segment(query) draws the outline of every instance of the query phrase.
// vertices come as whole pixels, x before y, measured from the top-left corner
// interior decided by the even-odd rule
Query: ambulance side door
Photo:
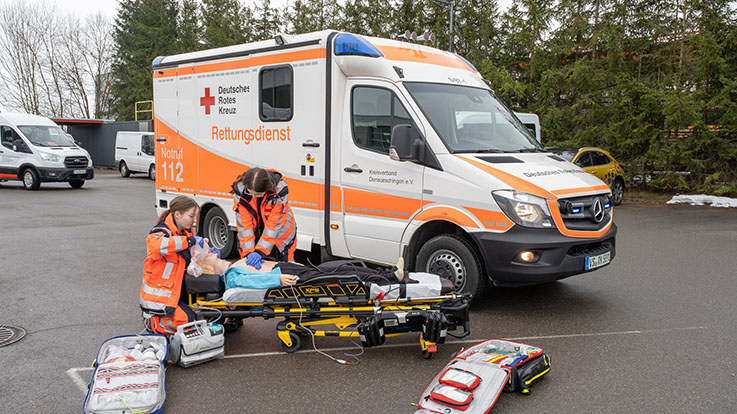
[[[393,161],[389,156],[391,129],[398,124],[415,124],[406,99],[393,83],[374,80],[350,80],[347,84],[341,140],[341,182],[343,197],[343,215],[344,237],[351,256],[387,264],[396,262],[400,254],[400,241],[413,213],[421,208],[424,167],[416,163]]]

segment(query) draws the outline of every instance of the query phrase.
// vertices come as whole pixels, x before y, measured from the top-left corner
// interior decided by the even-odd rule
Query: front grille
[[[611,242],[606,241],[573,246],[568,251],[568,255],[575,256],[592,256],[604,253],[604,252],[612,250],[612,246],[613,246]]]
[[[602,208],[607,204],[611,204],[607,195],[597,195],[595,196],[578,197],[558,200],[558,206],[560,214],[566,228],[570,230],[591,231],[596,231],[601,229],[607,225],[611,219],[611,207],[607,209]],[[594,209],[598,199],[604,215],[600,214],[601,220],[597,222],[595,218]]]
[[[74,157],[66,157],[64,160],[64,165],[68,168],[83,168],[87,167],[88,163],[88,161],[86,157],[82,156],[76,156]]]

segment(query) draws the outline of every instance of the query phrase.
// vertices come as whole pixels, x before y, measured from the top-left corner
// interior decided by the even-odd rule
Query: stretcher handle
[[[464,332],[460,334],[455,334],[450,331],[447,332],[447,334],[455,338],[459,339],[464,338],[470,335],[469,322],[470,321],[466,320],[463,323]]]

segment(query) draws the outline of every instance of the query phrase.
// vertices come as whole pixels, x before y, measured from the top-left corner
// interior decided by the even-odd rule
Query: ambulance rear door
[[[156,149],[155,156],[157,169],[156,174],[156,189],[160,191],[180,193],[184,179],[184,172],[183,151],[179,141],[178,130],[180,99],[177,68],[155,70],[153,83],[154,95],[154,131],[156,139]],[[169,206],[159,206],[164,208]]]
[[[401,162],[390,159],[389,154],[391,131],[396,124],[415,124],[406,99],[393,83],[377,80],[349,80],[347,84],[341,147],[341,182],[343,193],[343,212],[344,236],[351,256],[387,264],[396,262],[400,254],[400,242],[411,217],[422,206],[423,166],[412,162]]]

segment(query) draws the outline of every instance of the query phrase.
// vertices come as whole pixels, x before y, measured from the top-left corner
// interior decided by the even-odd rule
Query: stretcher
[[[360,338],[364,348],[384,344],[386,338],[413,332],[420,332],[419,344],[424,358],[430,359],[437,350],[437,345],[444,343],[447,336],[462,338],[469,335],[469,310],[470,294],[454,294],[451,282],[436,275],[424,273],[410,273],[409,278],[416,283],[386,284],[382,285],[361,281],[356,275],[346,274],[322,276],[291,286],[283,286],[267,289],[225,288],[221,277],[217,275],[185,276],[190,306],[200,319],[226,318],[228,327],[239,326],[244,318],[256,317],[281,319],[276,328],[282,349],[289,353],[296,352],[301,346],[301,336],[310,335]]]

